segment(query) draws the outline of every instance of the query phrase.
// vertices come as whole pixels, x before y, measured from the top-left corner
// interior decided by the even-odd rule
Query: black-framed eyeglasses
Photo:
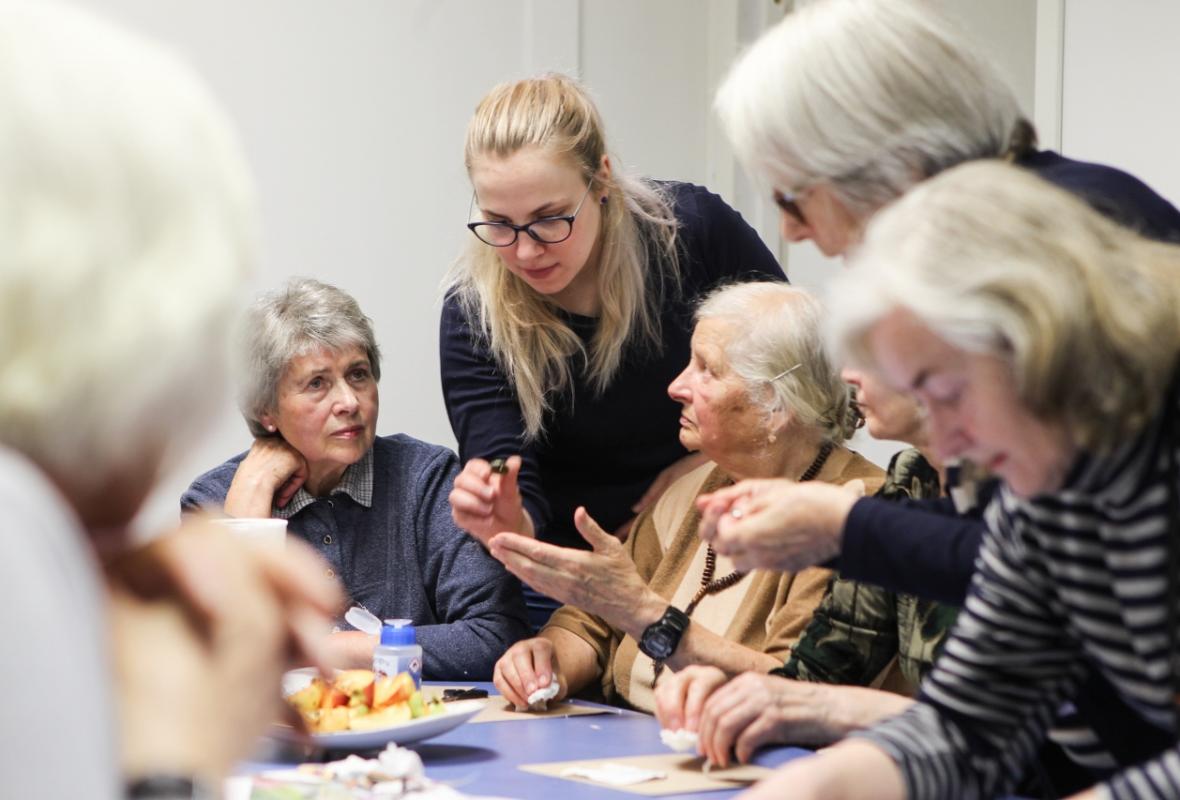
[[[508,222],[498,222],[482,221],[468,223],[467,228],[485,243],[494,247],[507,247],[516,243],[520,232],[524,232],[537,242],[544,244],[557,244],[571,237],[575,219],[589,194],[593,184],[592,178],[583,196],[571,214],[567,215],[543,217],[524,225],[518,225]],[[474,192],[471,200],[473,206],[475,199]]]
[[[807,224],[806,218],[801,208],[797,203],[802,193],[785,193],[775,189],[772,194],[775,205],[783,212],[787,214],[800,224]]]

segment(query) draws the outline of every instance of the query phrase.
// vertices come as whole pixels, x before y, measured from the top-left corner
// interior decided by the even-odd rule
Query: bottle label
[[[373,665],[374,672],[391,676],[395,676],[401,672],[409,672],[416,687],[421,688],[422,657],[421,648],[382,647],[378,646],[374,652]]]

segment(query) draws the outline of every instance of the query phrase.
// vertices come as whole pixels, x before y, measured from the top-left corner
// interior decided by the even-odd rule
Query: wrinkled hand
[[[731,751],[735,751],[738,762],[747,763],[759,747],[773,743],[816,746],[829,744],[849,732],[832,718],[833,706],[837,699],[830,690],[846,688],[791,680],[777,676],[748,672],[740,675],[713,693],[704,704],[699,727],[701,752],[714,763],[723,767],[728,765]]]
[[[705,703],[712,693],[728,682],[728,675],[718,668],[710,666],[693,665],[677,671],[659,684],[655,692],[655,714],[662,728],[673,731],[683,729],[695,732],[699,731],[701,716]]]
[[[341,601],[340,589],[325,578],[318,558],[309,548],[291,542],[285,551],[268,551],[244,546],[222,531],[199,523],[159,539],[111,564],[108,571],[112,600],[113,637],[126,771],[131,775],[176,771],[215,778],[225,774],[249,749],[280,708],[278,686],[292,656],[321,665],[322,640]]]
[[[671,484],[684,475],[710,460],[701,453],[693,453],[672,463],[659,473],[642,496],[631,508],[632,513],[639,514],[656,501]]]
[[[507,472],[503,474],[494,473],[488,461],[481,459],[470,459],[456,478],[449,499],[452,510],[452,517],[457,525],[477,538],[486,547],[493,536],[502,531],[510,531],[528,537],[534,537],[534,527],[531,519],[523,507],[517,482],[522,462],[520,456],[512,456],[506,462]]]
[[[494,665],[493,682],[499,692],[517,708],[528,707],[528,696],[534,692],[549,685],[554,674],[558,674],[559,692],[550,702],[556,702],[567,696],[567,685],[559,670],[552,642],[542,636],[516,642]]]
[[[633,636],[637,625],[657,608],[652,619],[659,618],[667,604],[646,585],[619,539],[602,530],[583,508],[575,510],[574,519],[577,529],[593,549],[589,551],[555,546],[511,533],[499,533],[490,540],[490,553],[516,576],[541,593],[600,617]]]
[[[737,568],[746,571],[758,568],[792,572],[827,561],[839,554],[844,524],[852,506],[863,493],[863,484],[858,482],[843,487],[819,482],[798,483],[784,479],[744,481],[698,498],[697,504],[702,513],[699,535],[719,553],[731,557]]]
[[[225,513],[234,517],[270,517],[272,506],[285,507],[307,479],[309,470],[306,460],[301,454],[280,437],[256,438],[249,452],[239,465],[227,494],[224,506]]]

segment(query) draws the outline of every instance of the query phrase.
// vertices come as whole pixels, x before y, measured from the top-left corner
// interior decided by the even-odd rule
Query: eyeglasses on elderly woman
[[[519,233],[524,232],[537,242],[544,244],[556,244],[564,241],[572,235],[574,222],[587,197],[594,182],[592,177],[585,192],[572,214],[543,217],[523,225],[518,225],[505,221],[480,221],[467,223],[467,227],[483,242],[494,247],[505,247],[513,245],[517,242]],[[473,192],[471,204],[474,205],[475,193]]]

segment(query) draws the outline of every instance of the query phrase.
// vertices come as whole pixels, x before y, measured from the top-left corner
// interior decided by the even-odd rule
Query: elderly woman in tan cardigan
[[[496,664],[493,681],[504,696],[521,707],[557,679],[556,698],[598,688],[606,700],[650,711],[654,708],[653,687],[670,672],[691,664],[713,665],[733,675],[747,670],[766,671],[780,665],[824,594],[831,573],[815,568],[796,573],[743,572],[698,539],[696,498],[740,479],[778,477],[843,484],[859,480],[870,493],[882,483],[883,471],[843,446],[852,429],[848,389],[823,352],[819,304],[806,292],[780,283],[745,283],[714,291],[698,309],[690,363],[669,387],[669,395],[681,405],[681,442],[711,460],[671,485],[655,505],[638,517],[625,544],[604,531],[580,508],[574,521],[591,550],[564,549],[508,532],[491,539],[490,552],[529,585],[566,603],[536,637],[515,644]]]

